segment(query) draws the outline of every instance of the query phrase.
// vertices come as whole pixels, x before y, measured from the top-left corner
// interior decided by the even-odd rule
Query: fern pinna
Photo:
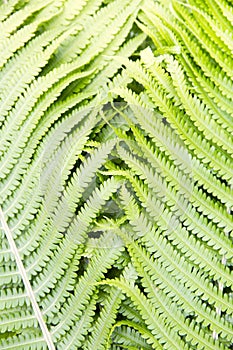
[[[111,1],[91,0],[72,1],[68,0],[11,0],[0,2],[0,124],[1,223],[0,326],[0,349],[83,349],[87,350],[154,349],[229,349],[233,348],[232,305],[232,185],[233,121],[232,108],[232,31],[233,9],[230,0],[115,0]]]

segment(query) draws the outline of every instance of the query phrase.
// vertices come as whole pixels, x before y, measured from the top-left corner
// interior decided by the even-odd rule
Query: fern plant
[[[113,317],[104,324],[104,335],[108,332],[115,318],[123,294],[118,291],[97,288],[95,284],[111,267],[121,254],[124,245],[118,239],[105,234],[95,248],[86,252],[87,240],[97,216],[102,215],[105,206],[121,185],[121,181],[112,177],[101,179],[98,173],[104,166],[116,143],[114,137],[103,139],[101,130],[106,122],[101,119],[102,101],[105,97],[100,91],[107,82],[120,69],[120,64],[109,59],[111,55],[118,54],[128,58],[146,37],[143,33],[136,33],[131,39],[129,34],[137,15],[139,1],[124,1],[118,11],[119,1],[106,5],[101,1],[28,1],[13,1],[1,5],[1,120],[1,313],[1,326],[0,349],[64,349],[91,348],[96,344],[97,348],[103,347],[106,339],[102,334],[102,320],[110,308]],[[99,293],[105,293],[105,312],[96,313],[101,304]],[[91,337],[90,327],[97,328]],[[101,244],[101,240],[105,241],[105,250]],[[112,306],[112,296],[116,302]]]
[[[94,350],[113,349],[231,349],[233,345],[232,306],[232,185],[233,121],[232,108],[232,6],[228,0],[148,0],[79,1],[61,0],[10,0],[0,5],[0,95],[1,125],[0,150],[1,198],[0,349],[77,349]]]
[[[145,330],[149,329],[154,339],[148,338],[148,342],[155,348],[170,349],[223,349],[232,347],[232,164],[232,108],[225,108],[231,105],[232,95],[232,61],[230,48],[217,29],[229,26],[229,22],[222,8],[230,10],[225,1],[215,3],[216,7],[221,13],[221,24],[211,5],[201,6],[198,1],[182,2],[174,1],[171,8],[166,7],[165,1],[158,4],[147,2],[140,13],[138,25],[152,40],[151,46],[141,52],[141,59],[137,61],[122,59],[128,76],[134,79],[141,87],[140,93],[136,92],[128,85],[116,87],[113,91],[124,99],[129,106],[122,115],[129,125],[130,130],[118,146],[119,157],[124,161],[123,169],[113,165],[109,173],[121,176],[128,181],[121,191],[121,204],[125,212],[125,221],[118,234],[125,240],[132,263],[138,275],[138,280],[133,285],[122,279],[107,280],[107,283],[120,289],[131,299],[133,304],[139,311],[143,320]]]

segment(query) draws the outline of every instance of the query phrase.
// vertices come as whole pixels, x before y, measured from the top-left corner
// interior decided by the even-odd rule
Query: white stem
[[[54,343],[53,343],[51,335],[45,322],[41,311],[35,297],[32,287],[28,278],[22,261],[18,250],[16,245],[11,231],[5,219],[4,214],[1,208],[0,209],[0,219],[2,223],[2,226],[4,230],[10,246],[10,248],[14,255],[16,262],[18,268],[24,284],[28,296],[31,302],[34,312],[39,324],[46,342],[49,350],[56,350]]]

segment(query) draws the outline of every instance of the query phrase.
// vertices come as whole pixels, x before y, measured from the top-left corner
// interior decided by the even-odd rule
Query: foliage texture
[[[174,350],[233,349],[232,209],[233,205],[233,77],[233,8],[230,0],[77,0],[10,0],[1,2],[0,9],[0,220],[0,349],[99,350],[143,349]]]

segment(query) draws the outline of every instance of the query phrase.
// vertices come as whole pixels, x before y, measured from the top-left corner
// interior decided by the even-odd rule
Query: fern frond
[[[154,199],[151,193],[147,193],[146,188],[137,183],[136,191],[143,206],[151,217],[153,221],[161,230],[165,237],[169,232],[169,239],[176,246],[178,250],[181,250],[183,255],[192,263],[201,266],[206,273],[213,273],[214,278],[218,279],[227,285],[231,285],[231,274],[230,269],[221,263],[220,257],[217,258],[216,253],[214,250],[208,248],[202,240],[196,239],[193,235],[189,235],[189,231],[180,223],[178,218],[171,213],[164,203]],[[189,254],[191,250],[193,254]]]
[[[125,348],[134,347],[135,349],[139,349],[141,348],[147,350],[152,349],[152,347],[144,340],[142,336],[146,332],[144,328],[139,326],[139,325],[131,321],[122,321],[117,324],[117,328],[115,329],[113,334],[114,342]]]
[[[168,71],[171,73],[173,82],[175,86],[176,90],[184,108],[194,122],[197,127],[203,132],[206,138],[211,140],[231,154],[233,153],[231,148],[233,143],[230,133],[226,132],[212,119],[207,110],[200,100],[192,97],[190,92],[187,87],[188,85],[186,81],[183,73],[177,62],[172,60],[169,62]]]
[[[201,272],[199,266],[189,266],[190,262],[189,260],[185,261],[184,257],[176,250],[176,246],[172,246],[167,238],[162,235],[160,231],[151,221],[144,209],[138,207],[134,199],[129,195],[128,191],[122,191],[122,198],[127,215],[135,235],[134,239],[140,239],[146,247],[155,258],[159,258],[159,262],[165,266],[168,272],[173,274],[179,280],[199,296],[203,296],[204,300],[209,300],[211,305],[212,302],[218,307],[228,310],[229,314],[232,313],[232,307],[229,299],[226,294],[223,294],[212,285],[212,279],[210,279],[210,284],[206,279],[206,275]]]
[[[75,325],[73,321],[78,314],[80,316],[86,305],[88,304],[90,296],[92,295],[96,287],[95,286],[96,282],[98,281],[117,258],[120,254],[122,247],[120,246],[117,248],[115,247],[111,249],[110,247],[106,249],[102,248],[98,255],[93,258],[88,266],[87,270],[84,274],[79,280],[75,287],[74,293],[70,295],[65,305],[61,305],[61,309],[59,314],[59,319],[56,326],[54,326],[52,330],[54,337],[56,341],[65,340],[66,336],[68,338],[73,331],[75,335]],[[86,331],[84,328],[83,332]],[[80,338],[81,334],[78,335]]]
[[[6,62],[10,59],[17,50],[21,48],[34,36],[40,25],[47,21],[57,13],[59,6],[59,2],[48,6],[44,12],[42,17],[37,20],[36,16],[34,21],[21,27],[15,33],[14,31],[21,23],[22,18],[22,14],[20,10],[18,16],[20,22],[17,26],[17,21],[15,18],[17,12],[12,15],[13,28],[8,21],[3,22],[2,27],[5,23],[6,29],[6,34],[2,38],[2,43],[0,43],[1,50],[2,52],[0,60],[0,67],[2,68]],[[36,2],[34,7],[29,5],[25,16],[29,16],[33,14],[33,10],[38,12],[41,8],[43,9],[46,5],[45,1]],[[51,4],[51,0],[47,0],[47,5]],[[1,33],[4,34],[4,28],[1,28]],[[9,35],[13,30],[13,34],[9,36]],[[9,22],[11,19],[9,17]]]
[[[16,261],[17,266],[23,282],[24,283],[26,292],[29,298],[32,305],[33,310],[35,314],[35,318],[34,316],[29,317],[29,320],[26,318],[25,322],[29,321],[27,322],[29,327],[35,324],[35,320],[37,320],[41,329],[46,343],[50,349],[55,349],[54,343],[53,343],[51,335],[45,322],[44,321],[42,313],[36,300],[35,295],[32,288],[29,280],[24,266],[20,256],[16,245],[14,241],[12,233],[10,229],[4,216],[4,214],[1,209],[0,213],[0,217],[2,228],[5,232],[8,242],[13,254]],[[17,309],[15,309],[13,315],[10,316],[12,324],[16,312],[16,316],[19,317],[17,314]],[[12,328],[12,326],[6,325],[7,329],[13,329],[17,330],[18,327]],[[25,316],[22,317],[22,312],[20,309],[21,323],[22,325],[22,320]],[[30,324],[30,318],[34,319],[33,320],[33,324]]]
[[[231,174],[229,171],[231,160],[223,151],[203,137],[202,132],[198,130],[186,116],[184,116],[184,112],[171,102],[169,93],[164,93],[163,88],[154,83],[138,63],[132,62],[127,64],[127,68],[131,77],[136,79],[139,83],[143,84],[148,90],[148,94],[162,113],[171,124],[181,138],[194,153],[197,158],[208,163],[219,172],[227,179],[231,178]],[[196,138],[192,136],[196,134]],[[201,143],[202,148],[199,147]],[[121,95],[120,91],[117,92]]]
[[[200,300],[187,289],[186,291],[185,286],[181,286],[176,279],[173,279],[173,276],[167,272],[165,268],[155,259],[151,259],[148,253],[135,242],[132,242],[129,247],[129,251],[131,252],[135,267],[142,278],[145,279],[145,286],[152,294],[155,289],[156,291],[156,296],[151,298],[154,300],[161,297],[161,300],[166,300],[164,294],[172,300],[173,305],[175,305],[178,310],[182,310],[184,308],[187,315],[195,315],[193,318],[198,322],[202,322],[202,327],[210,325],[209,337],[214,330],[223,336],[231,340],[230,334],[232,333],[232,326],[225,320],[216,314],[216,312],[200,303]],[[200,332],[198,336],[205,338],[205,334]],[[142,268],[143,267],[151,277],[145,277],[147,275]],[[197,339],[201,344],[202,340],[205,347],[205,340]],[[172,307],[169,307],[170,315],[167,317],[171,316]],[[213,340],[210,340],[210,344],[213,344]],[[179,317],[180,321],[183,317]],[[176,315],[176,310],[173,311]],[[192,337],[195,338],[195,333]],[[166,303],[169,303],[168,299]],[[184,326],[180,326],[180,329]],[[208,344],[208,338],[206,340]]]
[[[138,97],[129,90],[123,88],[114,90],[127,100],[130,105],[142,128],[147,132],[158,147],[174,160],[175,166],[181,167],[188,176],[192,176],[194,179],[199,181],[203,186],[220,199],[224,204],[226,201],[226,193],[227,195],[229,203],[232,203],[232,189],[225,185],[225,183],[220,182],[204,164],[192,154],[189,154],[182,145],[182,141],[175,137],[175,133],[172,129],[165,126],[161,120],[161,115],[152,111],[149,105],[142,100],[142,98]],[[164,166],[160,163],[163,161],[163,156],[159,157],[155,160],[154,155],[151,154],[150,161],[161,164],[160,166],[163,170]],[[144,152],[148,150],[148,146],[144,148]],[[143,138],[139,142],[143,144]],[[206,186],[207,182],[212,186]],[[134,131],[137,130],[132,126],[131,126]],[[153,123],[150,121],[153,120]]]
[[[116,143],[114,139],[100,143],[97,138],[101,115],[97,96],[103,84],[100,77],[95,82],[96,72],[101,72],[105,87],[109,77],[113,77],[121,65],[113,61],[112,68],[108,67],[108,59],[100,54],[112,55],[116,50],[127,56],[131,55],[144,39],[144,34],[131,41],[126,39],[133,25],[140,1],[126,1],[121,12],[117,10],[117,1],[101,11],[102,1],[73,3],[69,1],[37,2],[30,0],[28,4],[21,2],[21,10],[13,7],[5,13],[6,21],[2,23],[2,47],[7,49],[1,56],[2,67],[0,75],[1,83],[1,173],[1,204],[3,208],[0,255],[4,266],[0,273],[1,294],[2,326],[1,347],[11,349],[75,348],[93,340],[87,332],[93,322],[97,301],[96,282],[104,276],[124,249],[120,241],[115,246],[112,238],[109,247],[104,248],[107,236],[99,240],[100,247],[93,248],[89,264],[84,264],[88,234],[99,215],[103,215],[105,205],[119,189],[121,181],[112,177],[100,182],[98,172],[104,165]],[[12,254],[6,234],[5,216],[11,232],[15,255]],[[107,323],[101,324],[105,317],[105,312],[99,319],[99,327],[107,335]],[[92,79],[84,79],[82,83],[77,85],[74,80],[85,77],[92,73]],[[39,308],[40,312],[34,315],[32,305]],[[95,27],[86,23],[95,23],[99,28],[98,36]],[[100,342],[105,347],[106,337],[101,337]],[[104,28],[108,28],[110,34],[105,36]],[[82,33],[83,26],[89,29]],[[32,296],[28,298],[29,288]],[[110,8],[116,12],[111,14]]]
[[[192,35],[194,35],[198,40],[203,49],[208,50],[208,53],[217,63],[228,76],[231,77],[231,72],[230,65],[232,64],[232,60],[228,50],[222,42],[222,44],[216,39],[214,34],[212,30],[210,32],[204,25],[200,26],[197,21],[197,16],[194,16],[199,13],[198,9],[194,10],[191,16],[186,6],[182,6],[182,2],[174,0],[173,2],[173,6],[175,10],[178,15],[178,22],[181,21],[183,29],[185,28],[189,30],[191,29]],[[189,27],[187,28],[186,23],[189,23]]]
[[[220,107],[232,114],[232,110],[230,101],[225,97],[222,94],[217,85],[211,82],[210,78],[205,76],[194,62],[190,56],[188,48],[190,47],[190,43],[186,45],[187,49],[187,55],[184,49],[181,55],[177,55],[177,59],[185,66],[187,70],[188,75],[191,68],[195,73],[198,78],[198,83],[194,81],[193,88],[199,92],[201,84],[205,90],[210,93],[210,95],[218,105]],[[153,21],[157,23],[158,30],[168,31],[169,35],[166,35],[165,38],[160,40],[161,42],[157,45],[164,45],[164,40],[167,45],[171,45],[171,41],[170,36],[172,39],[173,45],[178,45],[181,47],[183,46],[185,41],[184,37],[183,37],[186,33],[182,32],[182,28],[176,28],[176,22],[172,18],[170,22],[166,22],[166,26],[162,23],[168,15],[170,11],[166,11],[161,7],[157,7],[155,12],[153,5],[145,9],[146,16],[141,17],[143,21],[148,21],[147,17],[153,18]],[[211,102],[207,95],[202,91],[202,97],[205,102],[207,98],[208,102]],[[222,112],[221,112],[216,114],[218,119]],[[179,34],[175,37],[176,29]],[[202,51],[199,51],[199,55],[203,55]],[[228,123],[230,128],[230,125],[232,128],[232,123]],[[178,40],[180,34],[182,39]],[[215,77],[216,75],[215,73],[211,78]],[[187,66],[187,62],[189,62],[189,66]],[[213,100],[211,104],[213,107]],[[171,27],[171,22],[173,24]],[[199,6],[201,7],[201,3]]]
[[[152,334],[155,338],[152,347],[155,348],[162,345],[167,349],[179,349],[180,346],[182,346],[182,341],[169,325],[167,325],[165,320],[163,319],[163,315],[160,315],[152,306],[149,301],[139,289],[136,285],[134,286],[128,282],[122,279],[120,280],[114,279],[116,280],[106,280],[105,283],[115,287],[119,288],[130,297],[145,321],[148,328]],[[165,326],[160,327],[162,323]],[[150,310],[150,312],[147,311]]]
[[[11,15],[17,5],[19,1],[20,0],[14,0],[9,3],[10,2],[1,1],[0,21],[2,22]]]
[[[161,175],[157,174],[151,170],[147,164],[142,164],[134,157],[122,149],[118,149],[121,156],[130,167],[131,170],[135,172],[134,176],[138,176],[144,183],[148,185],[148,188],[155,203],[161,199],[161,203],[166,203],[168,208],[173,212],[174,218],[178,217],[181,222],[183,222],[186,227],[191,230],[192,230],[195,225],[195,234],[203,240],[214,249],[221,250],[221,254],[229,258],[232,256],[232,250],[230,240],[227,239],[224,233],[219,231],[216,227],[209,222],[205,222],[202,217],[190,204],[188,199],[183,198],[183,193],[179,193],[179,189],[175,191],[167,186]],[[132,174],[128,174],[128,178],[132,180]]]
[[[122,297],[122,292],[113,288],[110,292],[107,298],[105,305],[101,311],[99,316],[95,323],[92,326],[92,331],[89,337],[84,345],[84,350],[91,349],[98,349],[102,350],[106,349],[104,344],[105,344],[112,325],[116,317],[117,310],[121,301]]]

